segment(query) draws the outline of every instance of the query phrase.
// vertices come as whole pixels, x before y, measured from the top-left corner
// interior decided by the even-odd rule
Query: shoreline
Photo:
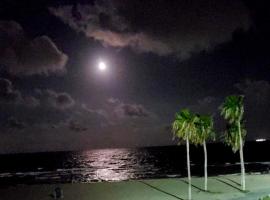
[[[164,178],[162,179],[132,180],[127,181],[113,182],[81,183],[53,184],[27,185],[4,186],[0,188],[1,196],[1,200],[47,200],[54,199],[50,196],[53,192],[54,188],[58,186],[62,188],[64,196],[63,200],[90,200],[88,199],[100,200],[174,200],[178,199],[182,200],[187,199],[187,190],[188,186],[187,182],[187,178]],[[270,174],[246,174],[247,192],[242,192],[240,184],[240,175],[230,174],[232,175],[222,175],[210,177],[208,178],[209,186],[208,184],[209,191],[204,191],[203,189],[204,177],[192,177],[192,198],[195,200],[218,200],[256,200],[263,196],[270,194]]]

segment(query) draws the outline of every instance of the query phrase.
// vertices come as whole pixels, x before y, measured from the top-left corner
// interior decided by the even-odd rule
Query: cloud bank
[[[69,108],[73,106],[75,102],[71,96],[67,93],[61,92],[63,93],[57,93],[51,90],[47,90],[47,92],[49,96],[49,100],[51,104],[55,107],[60,109],[64,109]]]
[[[15,129],[20,130],[25,128],[26,126],[26,124],[24,122],[20,121],[17,119],[13,117],[12,117],[8,119],[6,123],[6,127],[10,129]]]
[[[111,106],[114,114],[119,118],[125,118],[130,117],[134,118],[149,117],[151,114],[143,105],[139,104],[135,104],[125,103],[115,98],[109,98],[107,101]]]
[[[0,102],[5,103],[19,103],[21,100],[22,99],[20,91],[14,89],[11,81],[7,79],[4,78],[0,78]]]
[[[32,39],[27,37],[22,27],[17,22],[13,21],[0,21],[0,65],[3,65],[11,74],[20,75],[48,74],[53,73],[61,73],[65,71],[65,66],[68,60],[68,56],[59,50],[55,43],[47,36],[40,36]]]
[[[246,8],[240,0],[214,1],[207,0],[173,1],[167,1],[163,0],[155,1],[135,1],[115,0],[110,2],[100,1],[96,1],[94,5],[87,4],[67,5],[56,7],[49,7],[49,11],[75,30],[83,33],[88,37],[101,42],[105,46],[110,46],[119,48],[128,47],[138,52],[151,52],[162,56],[167,55],[174,54],[181,58],[185,58],[189,57],[191,53],[211,48],[215,45],[231,39],[231,33],[237,29],[247,29],[250,24],[249,14]]]

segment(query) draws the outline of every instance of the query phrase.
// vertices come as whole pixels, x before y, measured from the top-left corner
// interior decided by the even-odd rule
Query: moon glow
[[[108,68],[107,67],[106,63],[102,62],[99,62],[98,67],[98,68],[100,71],[104,71]]]

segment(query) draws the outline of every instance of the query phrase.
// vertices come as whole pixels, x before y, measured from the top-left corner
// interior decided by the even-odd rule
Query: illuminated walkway
[[[178,200],[187,199],[187,183],[186,179],[172,178],[174,179],[162,179],[133,181],[127,181],[111,183],[70,184],[64,184],[60,185],[63,190],[64,196],[64,200]],[[247,175],[246,179],[248,192],[242,192],[239,184],[240,178],[238,175],[230,175],[214,177],[209,177],[209,192],[204,192],[203,189],[204,178],[192,178],[192,195],[194,200],[218,200],[227,200],[231,199],[238,200],[254,200],[259,199],[260,196],[264,196],[270,194],[270,174],[265,175]],[[47,185],[22,185],[5,187],[1,186],[0,189],[0,200],[49,200],[53,198],[50,195],[55,187],[55,185]]]

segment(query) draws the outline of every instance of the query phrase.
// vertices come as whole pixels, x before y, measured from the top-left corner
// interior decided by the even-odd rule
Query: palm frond
[[[233,95],[226,97],[226,98],[222,105],[220,106],[221,114],[229,123],[233,123],[239,121],[241,121],[243,117],[244,109],[243,102],[244,96],[240,95]]]
[[[211,139],[213,139],[215,134],[214,135],[213,119],[211,116],[205,115],[197,115],[197,117],[195,121],[196,135],[195,133],[192,141],[192,143],[202,145],[204,141]]]
[[[195,115],[191,113],[188,109],[184,109],[179,112],[175,114],[175,120],[172,125],[172,131],[175,137],[176,137],[180,140],[185,140],[189,138],[192,138],[194,133],[195,133],[195,127],[194,123],[195,119]]]
[[[233,152],[237,152],[240,148],[240,139],[238,129],[238,125],[234,123],[235,124],[228,124],[225,133],[224,138],[227,145],[232,147]],[[246,136],[246,131],[242,125],[241,128],[241,135],[243,142]],[[243,143],[244,145],[244,142]]]
[[[221,113],[220,113],[228,123],[227,126],[224,139],[226,144],[232,147],[232,150],[235,152],[239,150],[240,146],[240,134],[243,142],[246,135],[246,131],[244,128],[243,121],[244,107],[243,103],[244,99],[244,96],[240,95],[230,95],[232,96],[228,96],[220,107]]]

